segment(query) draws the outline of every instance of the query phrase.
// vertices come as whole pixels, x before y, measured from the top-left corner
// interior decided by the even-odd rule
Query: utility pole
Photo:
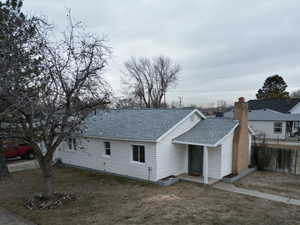
[[[179,106],[181,109],[182,105],[182,101],[183,97],[181,96],[179,96]]]

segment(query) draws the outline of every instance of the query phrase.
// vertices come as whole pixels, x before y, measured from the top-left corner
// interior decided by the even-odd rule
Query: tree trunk
[[[9,175],[9,171],[7,166],[4,152],[4,149],[1,143],[0,144],[0,177],[8,176]]]
[[[40,167],[42,172],[42,194],[44,198],[49,199],[53,199],[54,197],[54,180],[52,167],[51,162],[47,161],[44,157],[42,160],[39,160]]]

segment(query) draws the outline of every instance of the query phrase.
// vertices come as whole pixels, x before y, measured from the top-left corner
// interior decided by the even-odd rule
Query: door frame
[[[199,176],[203,176],[204,170],[203,158],[204,156],[204,147],[199,145],[200,146],[196,145],[188,145],[187,150],[188,148],[188,173],[190,176],[193,172],[195,173],[199,172]],[[201,167],[200,165],[199,171],[192,171],[191,166],[191,158],[193,157],[191,152],[196,150],[194,149],[189,148],[192,146],[197,146],[196,147],[200,149],[196,149],[200,151],[201,151],[202,157],[202,162],[200,162],[200,160],[199,159],[199,163],[201,163]]]

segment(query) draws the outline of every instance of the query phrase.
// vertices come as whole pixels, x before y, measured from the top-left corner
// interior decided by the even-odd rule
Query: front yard
[[[256,171],[256,172],[240,180],[239,182],[235,183],[236,186],[249,189],[252,189],[267,193],[279,195],[287,197],[294,198],[300,200],[300,175],[295,175],[284,173],[273,172],[263,171]]]
[[[76,201],[68,203],[61,208],[45,211],[31,211],[24,208],[23,203],[26,198],[39,191],[39,170],[35,170],[13,173],[11,177],[0,182],[0,206],[40,225],[64,225],[133,224],[204,224],[209,225],[224,224],[269,224],[276,225],[289,224],[293,225],[300,224],[300,207],[288,205],[217,190],[206,186],[183,182],[167,187],[161,187],[154,185],[132,181],[126,179],[75,169],[66,168],[60,169],[55,169],[57,190],[75,193],[78,197]]]

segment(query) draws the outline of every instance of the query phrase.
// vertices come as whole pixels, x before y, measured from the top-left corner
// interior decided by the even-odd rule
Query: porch
[[[238,125],[238,122],[230,119],[207,119],[201,121],[191,129],[179,136],[173,139],[173,144],[186,146],[187,158],[184,162],[186,166],[180,177],[185,180],[200,183],[209,184],[221,179],[232,172],[232,152],[233,134],[235,129]]]
[[[184,174],[182,174],[178,176],[179,179],[185,181],[197,183],[205,184],[205,180],[203,176],[193,176],[186,173]],[[214,184],[220,180],[208,177],[207,183],[206,184],[210,185]]]
[[[185,144],[187,157],[186,163],[186,170],[181,174],[176,177],[179,179],[192,182],[199,183],[208,184],[212,184],[221,179],[221,152],[222,146],[213,147],[209,147],[201,145],[189,144]]]

